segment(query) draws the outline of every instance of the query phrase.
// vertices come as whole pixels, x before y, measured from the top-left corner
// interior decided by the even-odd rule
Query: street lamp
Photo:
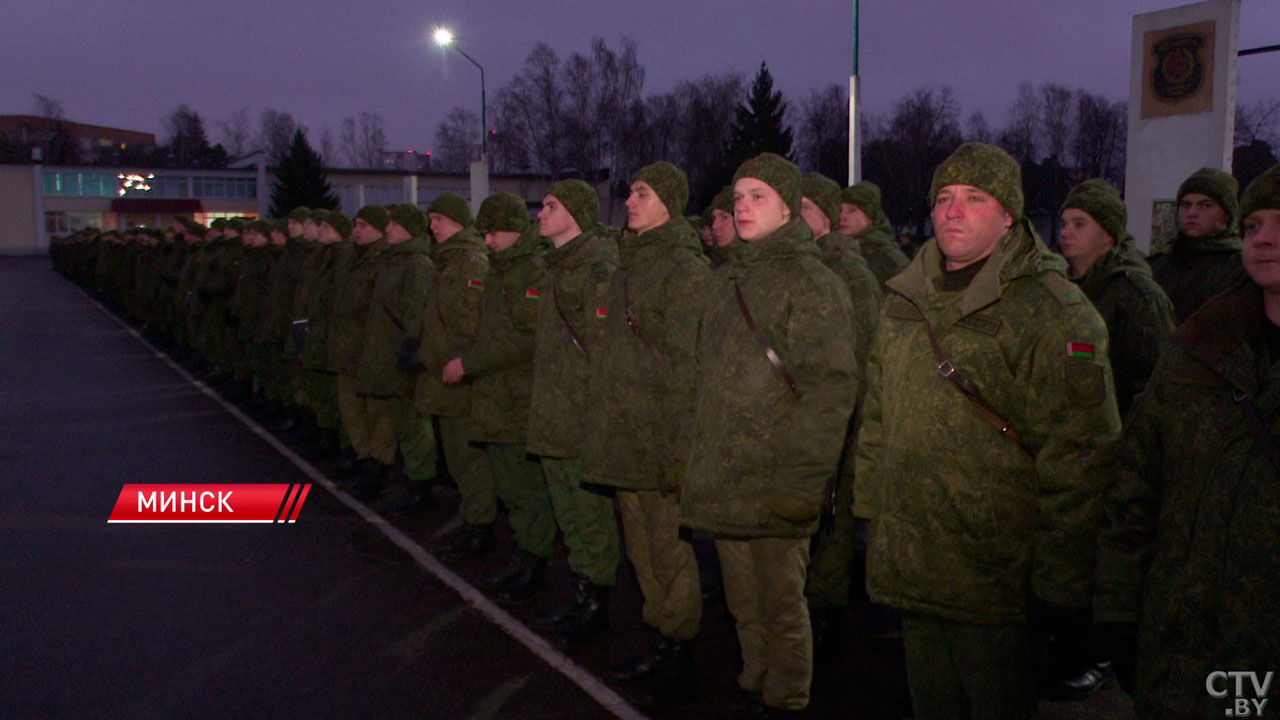
[[[434,41],[440,48],[447,48],[451,47],[479,69],[481,77],[482,104],[481,108],[482,136],[482,160],[487,163],[487,131],[484,69],[478,62],[463,51],[456,45],[454,36],[450,30],[442,27],[436,29],[433,34]]]

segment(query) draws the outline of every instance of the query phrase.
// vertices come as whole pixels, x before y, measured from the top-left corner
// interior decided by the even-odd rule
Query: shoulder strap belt
[[[571,324],[562,309],[558,298],[558,294],[554,280],[551,284],[553,304],[568,333],[573,344],[583,355],[585,358],[590,359],[589,353],[580,337]]]
[[[629,281],[625,274],[623,280],[624,310],[624,318],[627,325],[641,342],[649,349],[661,365],[665,365],[665,358],[662,352],[651,340],[642,329],[632,309],[632,305],[629,293]]]
[[[923,312],[921,314],[933,353],[937,362],[937,369],[940,375],[948,380],[974,403],[975,408],[984,419],[1001,433],[1021,445],[1021,441],[1016,433],[1002,417],[981,398],[976,386],[958,371],[940,348],[935,334],[928,319]]]
[[[780,358],[763,335],[755,321],[747,305],[738,281],[735,277],[733,282],[738,305],[741,313],[749,329],[761,347],[766,357],[780,375],[794,395],[799,396],[795,378],[785,366]]]

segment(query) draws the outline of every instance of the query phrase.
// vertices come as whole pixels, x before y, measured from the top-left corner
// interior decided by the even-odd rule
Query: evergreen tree
[[[284,156],[275,172],[275,182],[272,189],[271,215],[281,219],[299,205],[314,209],[338,209],[339,201],[328,182],[321,160],[308,143],[303,129],[295,129],[289,152]]]
[[[772,77],[763,61],[753,81],[746,104],[739,103],[736,108],[736,115],[731,130],[726,153],[732,168],[736,168],[740,163],[760,153],[771,152],[790,159],[793,136],[792,128],[784,125],[787,103],[783,101],[781,91],[774,91]]]

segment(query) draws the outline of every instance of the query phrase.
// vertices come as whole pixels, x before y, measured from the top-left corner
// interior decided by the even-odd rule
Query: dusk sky
[[[31,114],[35,92],[61,101],[69,120],[161,133],[161,119],[183,102],[204,116],[212,143],[220,139],[217,122],[239,108],[247,109],[256,128],[258,112],[268,107],[291,113],[317,146],[326,125],[336,138],[343,118],[366,110],[381,114],[391,149],[430,149],[438,122],[456,105],[479,111],[479,72],[457,53],[438,50],[428,39],[433,26],[452,27],[465,51],[485,66],[491,112],[498,89],[517,71],[536,42],[547,41],[563,56],[588,51],[591,37],[600,36],[615,50],[623,36],[634,37],[646,75],[644,96],[666,92],[682,80],[736,69],[749,79],[763,59],[791,103],[830,83],[847,84],[851,66],[852,3],[840,0],[656,0],[622,3],[609,0],[442,0],[431,2],[320,0],[175,2],[102,0],[7,0],[0,8],[6,38],[0,45],[0,114]],[[861,2],[860,64],[865,109],[884,114],[900,96],[918,87],[952,86],[961,104],[961,120],[981,109],[993,127],[1000,127],[1020,82],[1056,82],[1127,100],[1131,16],[1180,5],[1176,0],[865,0]],[[1280,1],[1243,0],[1240,48],[1280,44]],[[1279,52],[1240,59],[1240,101],[1280,97]]]

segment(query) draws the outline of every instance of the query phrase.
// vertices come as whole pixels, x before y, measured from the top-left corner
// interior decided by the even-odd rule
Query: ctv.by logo
[[[1205,682],[1206,690],[1210,696],[1221,699],[1231,697],[1234,705],[1225,709],[1225,716],[1242,718],[1263,716],[1268,701],[1267,696],[1275,672],[1269,671],[1259,677],[1258,673],[1251,671],[1215,671],[1208,675]],[[1253,692],[1252,696],[1246,696],[1246,683]],[[1234,683],[1234,694],[1230,692]]]

